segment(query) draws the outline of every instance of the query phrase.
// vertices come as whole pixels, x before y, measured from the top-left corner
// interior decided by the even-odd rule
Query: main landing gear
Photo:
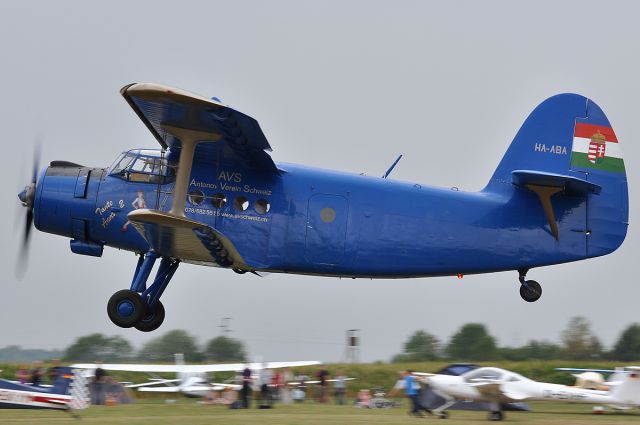
[[[490,411],[488,415],[488,420],[493,421],[502,421],[504,418],[504,413],[501,411]]]
[[[158,328],[162,323],[165,317],[165,310],[160,298],[178,267],[180,261],[172,258],[163,257],[153,282],[147,289],[146,284],[154,264],[159,255],[153,252],[147,252],[145,255],[140,255],[130,290],[125,289],[117,292],[109,299],[107,306],[107,312],[110,319],[115,325],[125,328],[134,327],[143,332],[150,332]]]
[[[537,281],[533,280],[526,280],[526,275],[529,269],[518,269],[519,276],[520,288],[520,294],[523,299],[528,302],[535,302],[540,298],[542,294],[542,290],[541,286]]]

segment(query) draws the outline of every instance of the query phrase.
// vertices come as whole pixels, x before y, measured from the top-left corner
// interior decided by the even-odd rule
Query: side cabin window
[[[144,183],[163,184],[171,182],[175,179],[175,166],[167,161],[166,158],[161,158],[158,152],[153,151],[153,155],[145,151],[131,151],[123,154],[115,163],[110,171],[110,175],[132,182]]]

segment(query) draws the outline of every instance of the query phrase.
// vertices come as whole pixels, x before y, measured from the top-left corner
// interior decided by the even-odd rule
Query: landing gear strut
[[[490,402],[490,409],[491,409],[488,415],[488,419],[491,421],[502,421],[504,418],[504,414],[502,410],[502,408],[499,402]]]
[[[501,421],[504,419],[504,415],[502,411],[493,411],[489,413],[488,418],[491,421]]]
[[[147,288],[146,284],[154,264],[159,255],[153,252],[148,252],[139,258],[130,289],[117,291],[110,299],[107,305],[108,316],[115,325],[125,328],[134,327],[140,331],[147,332],[155,330],[162,324],[165,317],[165,310],[160,298],[178,267],[180,261],[172,258],[162,257],[154,282]]]
[[[528,302],[535,302],[540,298],[542,294],[542,290],[541,286],[537,281],[533,280],[526,280],[526,275],[529,269],[518,269],[519,276],[520,288],[520,294],[523,299]]]

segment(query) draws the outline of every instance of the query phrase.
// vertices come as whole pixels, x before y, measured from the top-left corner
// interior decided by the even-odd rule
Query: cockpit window
[[[115,162],[113,168],[112,166],[111,174],[116,174],[120,172],[129,168],[131,164],[135,161],[136,156],[129,153],[125,153]]]
[[[477,382],[489,381],[493,381],[500,380],[503,374],[500,370],[491,368],[481,368],[471,372],[466,375],[465,380],[470,383]]]
[[[145,183],[165,184],[175,179],[175,166],[168,162],[166,158],[162,158],[159,151],[139,150],[135,150],[124,153],[119,160],[116,161],[110,172],[110,175],[130,181]]]

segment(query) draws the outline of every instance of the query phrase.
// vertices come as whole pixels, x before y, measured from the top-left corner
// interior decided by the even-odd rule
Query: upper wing
[[[143,392],[150,392],[171,393],[177,393],[181,391],[181,387],[177,386],[164,386],[162,387],[142,387],[138,388],[138,391]]]
[[[555,368],[554,370],[560,371],[575,372],[588,372],[607,373],[611,373],[620,372],[619,370],[611,369],[596,369],[574,368]]]
[[[124,371],[150,373],[177,373],[181,372],[190,373],[216,372],[227,371],[235,371],[242,370],[246,364],[238,363],[233,364],[203,365],[150,364],[104,364],[100,366],[102,369],[112,371]],[[98,366],[94,364],[75,364],[71,367],[83,369],[94,369]]]
[[[288,385],[295,386],[297,386],[303,384],[317,384],[321,382],[320,380],[302,380],[304,381],[299,381],[289,382]],[[339,380],[335,379],[328,379],[324,381],[327,382],[335,382]],[[343,381],[349,381],[354,380],[357,378],[344,378]]]
[[[200,365],[184,365],[168,364],[164,365],[142,364],[104,364],[100,366],[103,370],[118,371],[124,371],[154,373],[176,373],[180,372],[191,373],[221,372],[226,371],[240,371],[247,367],[251,369],[271,368],[294,367],[316,365],[321,363],[318,361],[295,361],[291,362],[278,362],[256,363],[247,364],[243,363],[216,364]],[[75,364],[70,367],[84,369],[95,369],[97,364]]]
[[[273,369],[291,367],[297,367],[318,365],[322,363],[319,361],[290,361],[288,362],[281,362],[251,363],[249,366],[250,369],[263,369],[261,368]]]
[[[182,381],[179,379],[160,379],[158,380],[154,380],[154,381],[136,384],[130,384],[126,385],[126,388],[134,388],[151,387],[157,385],[166,385],[170,383],[174,383]]]
[[[233,165],[266,171],[279,171],[267,151],[272,150],[256,120],[219,102],[179,89],[152,83],[138,83],[125,86],[121,90],[122,95],[151,132],[163,148],[170,148],[172,155],[180,151],[180,142],[167,128],[181,128],[215,135],[214,143],[199,144],[193,161],[200,162]]]

